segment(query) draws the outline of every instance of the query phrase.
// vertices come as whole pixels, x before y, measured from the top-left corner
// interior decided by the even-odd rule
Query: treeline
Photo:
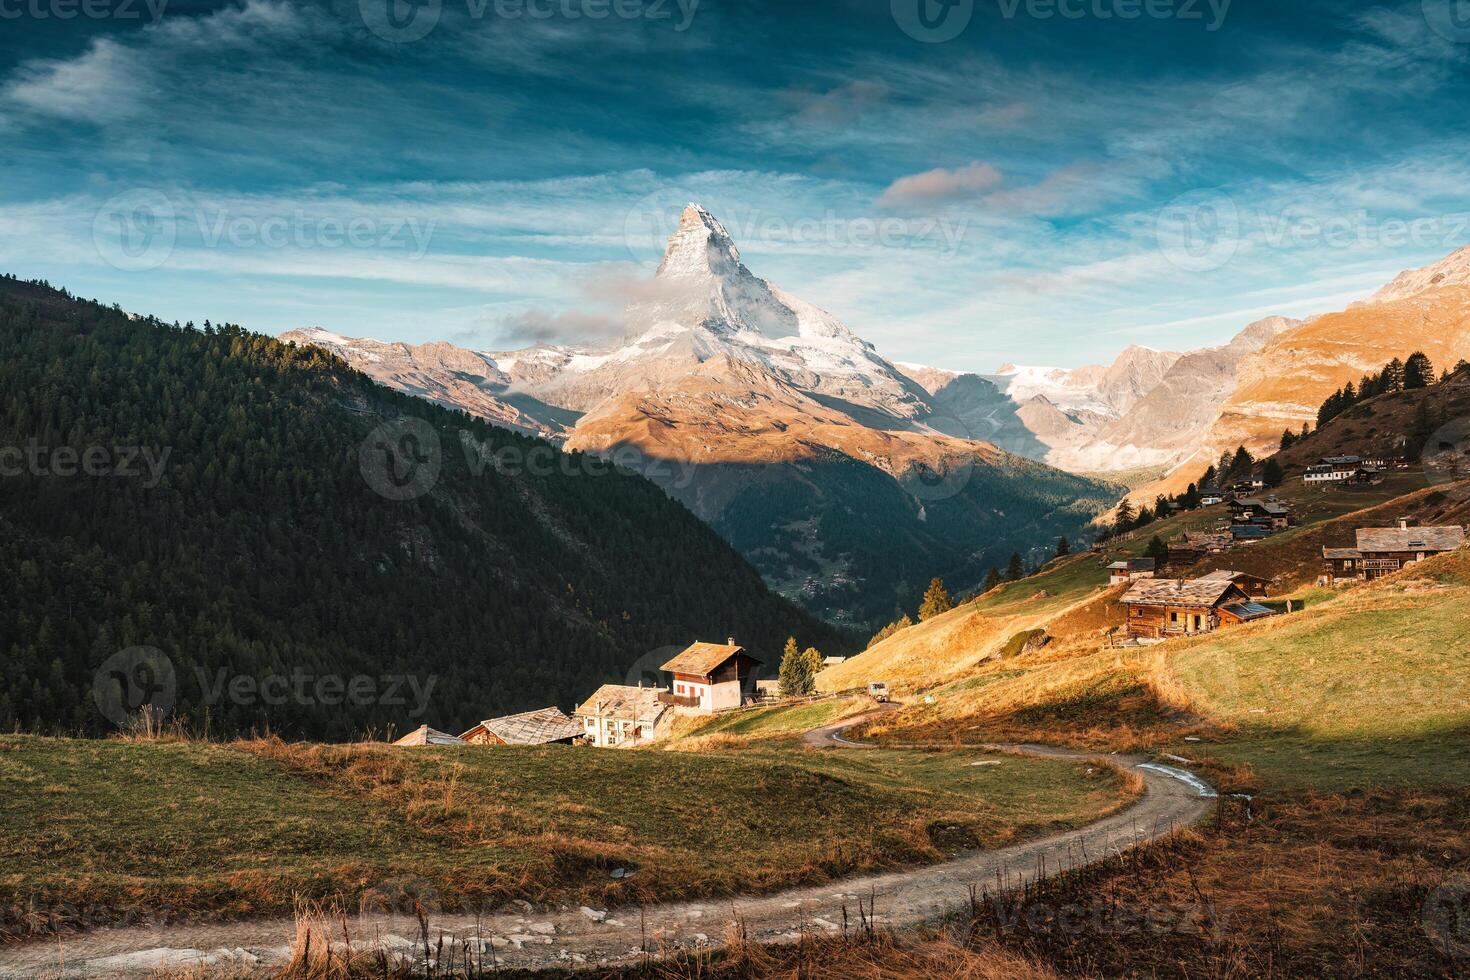
[[[1377,374],[1364,375],[1358,383],[1349,382],[1329,396],[1319,408],[1317,415],[1318,428],[1360,403],[1384,394],[1428,388],[1469,366],[1465,360],[1460,360],[1452,371],[1446,371],[1437,380],[1431,359],[1422,352],[1414,352],[1405,361],[1395,357]]]
[[[8,277],[0,281],[0,574],[0,729],[102,733],[113,727],[97,706],[93,685],[112,683],[102,665],[129,647],[155,648],[169,661],[176,711],[221,733],[262,730],[326,739],[430,723],[457,731],[492,715],[554,704],[570,708],[603,681],[619,681],[658,648],[733,635],[772,668],[787,635],[840,652],[849,640],[767,591],[756,572],[708,527],[642,477],[573,460],[542,475],[472,469],[458,442],[464,432],[491,451],[545,449],[545,444],[378,385],[320,348],[298,347],[227,324],[165,324]],[[430,492],[412,500],[390,500],[373,490],[362,471],[369,432],[396,418],[420,420],[443,440],[442,471]],[[353,696],[344,696],[321,678],[363,679]],[[76,461],[107,461],[110,468],[88,470]],[[131,454],[136,473],[123,472],[119,461]],[[153,471],[136,460],[166,461]]]

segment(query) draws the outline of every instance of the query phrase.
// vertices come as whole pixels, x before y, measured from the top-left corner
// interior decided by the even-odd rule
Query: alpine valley
[[[382,383],[587,452],[604,455],[653,479],[731,542],[778,591],[834,623],[871,627],[913,607],[929,578],[938,575],[957,588],[971,588],[1015,551],[1040,554],[1060,536],[1076,536],[1122,492],[1106,482],[1063,472],[1025,455],[1041,455],[1014,403],[991,381],[967,376],[930,388],[925,372],[900,369],[833,317],[748,271],[724,226],[698,204],[684,208],[647,295],[625,309],[626,331],[619,343],[603,348],[544,346],[504,353],[470,351],[439,342],[420,346],[347,338],[318,329],[287,331],[282,340],[323,346]],[[998,448],[1004,434],[1019,453]]]

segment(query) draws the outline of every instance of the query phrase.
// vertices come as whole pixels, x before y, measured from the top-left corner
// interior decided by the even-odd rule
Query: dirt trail
[[[997,850],[971,853],[944,863],[912,870],[876,874],[770,894],[609,910],[579,909],[477,917],[444,914],[430,916],[431,941],[468,941],[486,964],[524,968],[592,966],[636,959],[645,951],[667,952],[719,945],[727,929],[739,921],[751,939],[771,942],[794,941],[802,930],[837,932],[846,916],[856,922],[859,901],[876,901],[876,922],[887,927],[913,925],[968,906],[970,886],[1032,881],[1041,867],[1053,874],[1197,822],[1211,810],[1213,793],[1182,778],[1191,776],[1132,757],[1109,756],[1107,761],[1140,775],[1146,790],[1134,806],[1082,829]],[[0,948],[0,977],[142,977],[162,968],[267,968],[285,961],[297,927],[292,919],[271,919],[233,923],[106,929]],[[410,956],[420,934],[418,921],[406,916],[349,916],[345,922],[352,940],[375,943]],[[866,748],[840,738],[840,731],[876,714],[872,712],[808,732],[806,744],[823,748]],[[1097,754],[1040,746],[990,746],[1003,766],[1006,752],[1067,760],[1098,758]]]

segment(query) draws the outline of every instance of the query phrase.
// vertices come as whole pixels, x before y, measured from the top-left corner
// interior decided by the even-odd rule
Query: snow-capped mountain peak
[[[738,248],[724,226],[711,214],[697,203],[690,203],[683,209],[677,228],[668,241],[664,255],[657,271],[657,278],[668,279],[739,276],[744,271]]]

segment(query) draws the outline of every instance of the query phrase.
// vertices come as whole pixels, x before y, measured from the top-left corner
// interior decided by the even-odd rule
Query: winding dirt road
[[[1210,811],[1215,794],[1192,774],[1131,757],[1109,756],[1106,761],[1140,775],[1146,791],[1130,808],[1080,830],[991,851],[974,852],[930,867],[868,875],[821,886],[790,889],[773,894],[609,910],[574,908],[488,916],[434,915],[429,919],[432,941],[467,942],[485,964],[525,968],[611,964],[655,953],[720,945],[727,929],[740,922],[751,939],[771,942],[794,941],[802,930],[837,932],[846,917],[856,923],[859,900],[876,903],[876,921],[887,928],[913,925],[968,906],[970,886],[1032,881],[1043,867],[1047,873],[1087,863],[1201,820]],[[100,930],[0,948],[0,977],[141,977],[163,968],[267,968],[287,960],[297,925],[290,918],[232,923]],[[405,916],[350,916],[345,922],[354,943],[376,944],[406,956],[422,951],[418,921]],[[808,732],[805,744],[821,749],[872,748],[840,737],[843,730],[878,713],[872,712]],[[1042,746],[990,746],[1002,766],[1008,752],[1066,760],[1085,760],[1098,755]],[[341,922],[333,928],[340,940]]]

